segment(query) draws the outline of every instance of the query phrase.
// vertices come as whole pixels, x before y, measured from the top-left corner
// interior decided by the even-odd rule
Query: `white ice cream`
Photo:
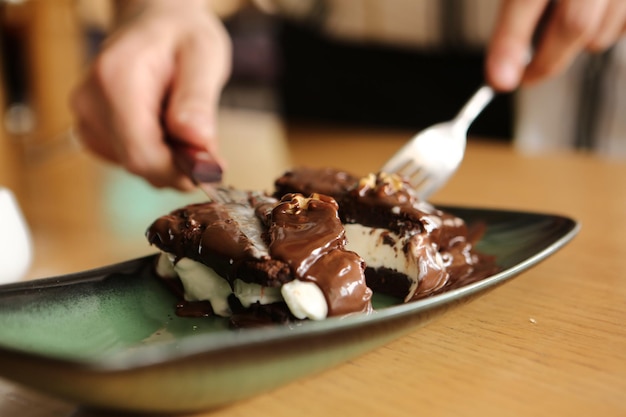
[[[243,306],[247,308],[257,301],[262,305],[285,301],[292,314],[299,319],[323,320],[327,317],[328,307],[324,296],[320,288],[314,283],[294,280],[278,288],[265,287],[254,283],[246,283],[240,279],[235,280],[232,290],[227,281],[210,268],[189,258],[183,258],[174,264],[174,256],[163,252],[158,259],[156,272],[160,277],[167,278],[179,277],[184,287],[184,296],[187,301],[209,301],[215,313],[221,316],[228,317],[231,313],[227,299],[231,293],[237,297]]]
[[[314,283],[297,280],[294,280],[285,284],[281,288],[281,293],[292,314],[296,317],[300,319],[322,320],[326,318],[328,313],[328,307],[323,293],[319,287]]]
[[[263,305],[283,301],[280,288],[265,287],[254,283],[247,283],[237,278],[234,283],[233,293],[245,308],[249,308],[253,304],[257,302]]]
[[[173,261],[174,257],[170,254],[162,253],[157,264],[157,274],[164,278],[171,278],[178,276],[183,284],[184,290],[184,297],[186,301],[209,301],[215,314],[226,317],[231,316],[231,311],[227,299],[232,292],[229,283],[212,269],[200,263],[184,257],[174,264]]]
[[[375,269],[383,267],[403,273],[412,281],[406,299],[410,301],[427,271],[423,266],[423,260],[432,258],[434,264],[443,267],[443,261],[438,251],[431,245],[423,241],[421,235],[401,237],[387,229],[367,227],[360,224],[344,224],[347,242],[346,249],[358,253],[365,261],[367,266]],[[403,248],[409,248],[408,252]]]
[[[174,259],[175,259],[174,255],[169,254],[163,252],[158,258],[156,266],[156,271],[159,276],[163,278],[176,278],[178,275],[174,267]]]
[[[246,309],[257,302],[263,305],[284,301],[294,316],[300,319],[322,320],[328,316],[328,305],[320,288],[313,282],[294,280],[278,288],[265,287],[258,284],[248,283],[238,279],[234,281],[233,287],[212,269],[198,262],[184,258],[175,263],[173,255],[162,253],[157,266],[157,273],[164,278],[179,277],[183,283],[186,301],[209,301],[215,313],[221,316],[227,316],[231,314],[227,299],[232,292]],[[358,224],[345,224],[346,248],[359,254],[365,261],[368,267],[377,268],[384,267],[405,274],[411,282],[406,301],[411,299],[428,270],[434,266],[443,266],[443,261],[437,249],[420,235],[402,237],[386,229],[368,227]]]

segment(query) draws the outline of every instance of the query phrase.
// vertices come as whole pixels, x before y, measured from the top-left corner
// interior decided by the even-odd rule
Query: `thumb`
[[[197,34],[194,39],[188,38],[182,42],[177,54],[176,68],[172,82],[165,118],[166,127],[170,135],[181,141],[206,150],[216,156],[218,148],[216,131],[217,127],[217,113],[220,95],[230,71],[230,51],[228,42],[216,42],[208,36],[200,40],[201,34]]]

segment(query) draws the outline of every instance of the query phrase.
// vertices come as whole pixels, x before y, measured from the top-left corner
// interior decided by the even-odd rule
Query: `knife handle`
[[[221,182],[222,176],[222,168],[207,150],[196,147],[177,141],[171,141],[170,144],[174,157],[174,161],[177,167],[192,179],[195,183],[214,183]]]

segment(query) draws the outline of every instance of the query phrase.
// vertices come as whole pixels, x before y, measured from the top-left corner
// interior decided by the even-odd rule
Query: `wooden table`
[[[529,156],[520,155],[508,144],[471,140],[460,172],[433,199],[434,203],[553,212],[568,215],[582,222],[582,231],[568,246],[546,261],[489,294],[388,345],[335,368],[228,407],[200,415],[218,417],[251,416],[418,415],[525,416],[626,416],[626,163],[575,153]],[[137,209],[138,194],[161,210],[182,202],[181,196],[159,193],[119,171],[101,165],[75,148],[63,152],[33,161],[28,173],[29,186],[23,204],[33,231],[37,259],[28,278],[73,271],[118,261],[150,252],[143,239],[143,229],[152,219],[152,212]],[[272,116],[232,112],[223,117],[222,135],[225,155],[232,161],[228,181],[239,186],[270,187],[272,177],[290,164],[341,167],[362,175],[377,168],[413,133],[314,127],[284,127]],[[108,417],[114,414],[86,410],[0,381],[0,415],[31,417]],[[243,160],[261,152],[266,163],[251,165]],[[247,155],[237,155],[241,149],[249,149]]]

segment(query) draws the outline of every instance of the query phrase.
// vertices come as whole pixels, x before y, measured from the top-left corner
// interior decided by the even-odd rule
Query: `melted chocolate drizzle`
[[[409,281],[405,275],[389,268],[367,268],[367,284],[376,291],[404,298],[410,296],[406,301],[418,299],[479,280],[500,270],[493,259],[476,251],[474,245],[482,235],[481,231],[469,231],[465,222],[457,216],[444,212],[421,200],[404,180],[398,177],[380,173],[360,179],[337,170],[327,168],[321,171],[321,187],[339,203],[339,214],[343,223],[355,223],[374,228],[386,229],[401,237],[407,237],[403,252],[417,254],[423,275],[416,291],[409,293]],[[301,168],[288,172],[276,181],[276,193],[308,191],[315,188],[316,169]],[[396,238],[386,232],[382,244],[393,246]],[[341,178],[333,188],[327,185],[332,178]]]
[[[358,312],[367,312],[371,310],[371,290],[367,287],[364,273],[366,264],[358,255],[345,249],[345,230],[338,216],[338,206],[334,198],[314,193],[310,198],[305,198],[300,194],[286,194],[271,212],[271,219],[268,231],[270,253],[273,258],[282,260],[289,264],[297,279],[316,283],[324,293],[328,306],[328,314],[332,316]]]
[[[279,203],[253,195],[244,203],[238,200],[237,205],[247,204],[249,217],[255,217],[256,222],[232,218],[233,209],[229,204],[207,203],[186,206],[158,219],[147,230],[147,240],[163,251],[174,254],[178,259],[186,257],[210,266],[233,285],[235,278],[269,287],[277,287],[294,279],[316,282],[327,300],[329,316],[371,311],[371,290],[367,287],[364,273],[365,264],[359,256],[344,249],[345,239],[343,226],[337,214],[338,205],[331,197],[316,195],[306,198],[300,194],[288,194]],[[204,315],[205,308],[188,303],[180,306],[179,311],[186,315]],[[243,220],[250,224],[242,228]],[[261,241],[250,236],[258,236]]]
[[[211,202],[186,206],[159,218],[148,228],[146,235],[149,242],[179,259],[186,257],[210,266],[232,284],[237,279],[270,287],[278,287],[294,279],[315,282],[325,295],[331,316],[370,311],[372,289],[412,301],[481,279],[499,270],[493,260],[475,251],[473,246],[481,234],[469,230],[463,220],[419,200],[407,184],[397,177],[384,174],[371,175],[361,179],[340,170],[302,168],[286,173],[276,180],[274,196],[232,190],[233,201],[224,204]],[[411,279],[402,273],[385,267],[377,268],[367,267],[359,254],[345,250],[346,239],[344,227],[347,222],[385,230],[381,244],[394,246],[397,239],[404,239],[402,251],[418,257],[422,277],[416,289],[411,290]],[[294,320],[283,303],[266,306],[256,304],[246,309],[232,302],[233,322],[243,326]],[[205,315],[211,313],[210,305],[181,303],[178,310],[181,315]]]

